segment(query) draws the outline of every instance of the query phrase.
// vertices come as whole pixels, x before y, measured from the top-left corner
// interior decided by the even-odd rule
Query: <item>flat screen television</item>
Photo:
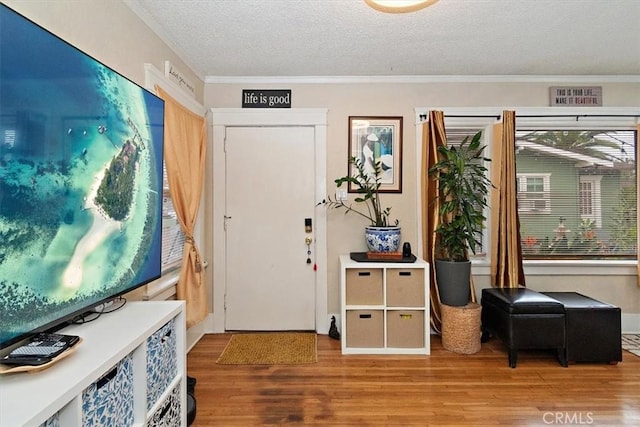
[[[159,277],[161,273],[162,177],[164,102],[158,97],[4,5],[0,5],[0,350],[31,335],[66,324],[76,316]]]

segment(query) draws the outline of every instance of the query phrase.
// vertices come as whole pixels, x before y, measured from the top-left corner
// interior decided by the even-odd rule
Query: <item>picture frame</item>
[[[383,171],[379,193],[402,193],[402,156],[403,116],[349,116],[349,145],[348,149],[349,159],[355,157],[361,160],[365,166],[365,170],[369,169],[373,173],[373,162],[380,161]],[[357,172],[354,165],[349,161],[349,176],[356,176]],[[357,185],[349,182],[348,193],[358,193]]]

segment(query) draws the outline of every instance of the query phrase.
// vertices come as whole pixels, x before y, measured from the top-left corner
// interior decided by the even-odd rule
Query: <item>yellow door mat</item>
[[[317,336],[315,332],[265,332],[263,333],[243,333],[233,334],[230,340],[216,363],[234,365],[279,365],[308,364],[317,362]]]

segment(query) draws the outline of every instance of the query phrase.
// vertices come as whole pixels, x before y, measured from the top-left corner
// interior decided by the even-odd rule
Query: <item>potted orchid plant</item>
[[[320,203],[330,208],[337,209],[345,209],[345,214],[350,213],[358,215],[368,220],[369,224],[365,228],[365,238],[370,252],[397,252],[400,241],[400,232],[399,221],[390,219],[391,207],[382,207],[379,196],[381,184],[382,167],[379,161],[373,162],[373,174],[365,172],[365,166],[362,160],[356,157],[351,157],[350,163],[355,169],[354,177],[349,175],[338,178],[334,181],[339,189],[344,184],[352,184],[356,189],[358,194],[353,201],[356,205],[329,196]]]

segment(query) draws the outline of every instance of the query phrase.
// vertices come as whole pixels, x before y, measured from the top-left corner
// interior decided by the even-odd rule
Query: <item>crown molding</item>
[[[173,52],[199,79],[204,81],[205,76],[183,55],[177,45],[173,41],[167,32],[144,7],[134,0],[122,0],[123,2],[157,37],[169,47]]]
[[[387,83],[402,84],[451,83],[574,83],[640,83],[640,75],[426,75],[416,76],[405,75],[401,76],[206,76],[204,80],[206,84],[331,84],[367,84],[376,83],[383,84]]]

